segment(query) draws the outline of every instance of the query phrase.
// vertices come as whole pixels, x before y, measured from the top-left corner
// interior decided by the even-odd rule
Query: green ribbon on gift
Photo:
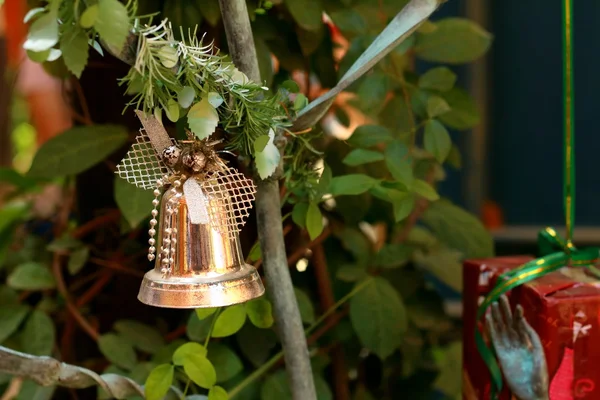
[[[600,272],[593,266],[599,258],[599,248],[578,249],[572,244],[575,209],[575,165],[574,142],[574,105],[572,19],[573,11],[572,0],[563,0],[563,44],[564,102],[564,186],[563,191],[566,228],[566,238],[560,237],[553,228],[546,228],[539,233],[538,240],[541,257],[525,264],[516,269],[503,274],[498,279],[495,285],[479,307],[477,315],[478,322],[484,317],[489,306],[500,298],[504,294],[518,286],[541,277],[565,266],[574,267],[584,267],[600,279]],[[502,374],[492,349],[487,346],[478,328],[476,327],[475,338],[477,347],[490,372],[492,380],[491,395],[492,399],[496,399],[503,386]]]

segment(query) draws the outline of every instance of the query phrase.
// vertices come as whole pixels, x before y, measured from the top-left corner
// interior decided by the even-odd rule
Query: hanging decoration
[[[155,262],[155,269],[146,274],[139,296],[140,300],[151,305],[180,308],[212,307],[238,303],[262,295],[264,289],[256,270],[243,262],[239,242],[238,233],[249,213],[256,189],[253,182],[235,169],[227,166],[214,148],[218,141],[199,139],[189,132],[188,140],[174,141],[168,134],[160,122],[153,116],[148,116],[138,109],[137,114],[143,126],[132,147],[118,166],[116,172],[120,177],[143,189],[154,189],[152,216],[150,222],[148,259]]]

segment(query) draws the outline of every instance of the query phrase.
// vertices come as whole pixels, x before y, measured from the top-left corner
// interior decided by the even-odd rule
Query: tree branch
[[[316,394],[307,344],[287,262],[282,223],[279,183],[276,179],[259,180],[257,187],[256,203],[259,241],[261,245],[266,279],[274,310],[274,316],[281,341],[293,398],[295,400],[316,400]],[[253,81],[260,82],[260,75],[255,47],[245,0],[219,0],[231,56],[235,65]]]

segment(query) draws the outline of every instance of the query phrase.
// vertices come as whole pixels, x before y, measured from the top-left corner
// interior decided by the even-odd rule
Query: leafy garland
[[[56,60],[62,56],[65,66],[79,78],[87,62],[89,46],[103,52],[96,38],[98,34],[101,43],[114,53],[119,53],[129,45],[135,46],[135,60],[131,69],[120,83],[127,85],[127,94],[135,95],[127,105],[153,114],[161,121],[163,113],[174,123],[185,117],[189,128],[200,140],[209,137],[219,126],[229,134],[228,147],[247,158],[254,157],[259,176],[264,179],[272,175],[279,164],[281,154],[275,145],[275,132],[286,127],[297,109],[289,99],[289,89],[284,88],[273,95],[268,94],[268,88],[250,80],[210,44],[205,44],[196,35],[196,31],[188,32],[188,40],[176,41],[170,24],[165,18],[159,25],[144,24],[133,18],[137,9],[136,0],[130,0],[125,6],[117,0],[101,0],[83,10],[78,0],[50,0],[47,6],[31,10],[26,17],[26,22],[35,18],[24,46],[32,59],[39,62]]]

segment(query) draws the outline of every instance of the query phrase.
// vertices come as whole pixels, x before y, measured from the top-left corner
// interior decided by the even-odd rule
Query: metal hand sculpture
[[[491,309],[486,318],[486,324],[506,381],[513,394],[520,400],[548,400],[549,379],[544,351],[539,337],[533,328],[528,323],[524,317],[522,307],[518,304],[514,316],[506,297],[502,296],[499,302],[493,303]]]

